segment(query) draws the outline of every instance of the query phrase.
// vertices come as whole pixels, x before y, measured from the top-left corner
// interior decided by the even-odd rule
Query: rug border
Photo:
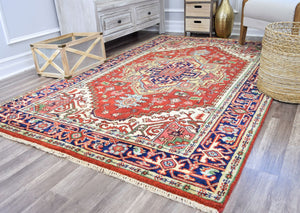
[[[66,159],[83,166],[93,169],[102,173],[126,182],[140,187],[147,190],[175,201],[178,201],[187,205],[205,212],[212,213],[223,212],[230,197],[235,187],[241,176],[244,167],[247,161],[255,142],[258,135],[262,127],[272,103],[272,98],[268,104],[268,106],[265,111],[262,120],[260,121],[260,125],[256,131],[255,136],[252,138],[250,146],[244,159],[240,167],[239,171],[228,192],[223,203],[218,203],[198,197],[157,182],[148,179],[138,175],[132,172],[103,163],[89,158],[65,149],[34,139],[0,128],[0,135],[6,138],[38,149],[47,153],[53,154],[59,157]],[[168,191],[161,188],[169,189]],[[182,197],[183,194],[187,195],[184,197]]]
[[[193,199],[188,199],[191,195],[187,193],[190,196],[183,197],[174,193],[170,191],[177,191],[181,194],[186,193],[183,191],[177,190],[171,187],[165,185],[161,183],[156,182],[135,174],[135,173],[100,162],[81,155],[68,150],[62,150],[58,147],[48,144],[47,143],[23,136],[17,134],[0,128],[0,136],[19,143],[30,146],[37,149],[56,156],[70,161],[79,165],[87,167],[93,169],[106,175],[110,176],[139,187],[169,199],[180,202],[184,204],[197,209],[203,211],[210,213],[216,213],[221,212],[218,207],[214,208],[204,204],[198,202]],[[170,188],[171,190],[169,191],[161,189],[158,185],[163,185],[164,188]],[[204,199],[202,200],[204,201],[213,202]],[[124,171],[119,173],[119,170]],[[197,197],[197,199],[203,199],[198,197]],[[110,169],[111,166],[114,169]],[[145,181],[141,180],[145,178]],[[153,184],[149,183],[153,181]],[[75,156],[78,155],[78,157]]]
[[[260,122],[261,124],[257,129],[255,134],[251,141],[246,155],[239,169],[239,171],[228,192],[222,204],[209,200],[204,199],[199,197],[163,184],[143,177],[132,172],[103,163],[62,148],[34,139],[0,128],[0,135],[8,139],[27,145],[68,160],[95,170],[107,175],[108,175],[140,187],[147,190],[175,201],[180,202],[192,207],[209,213],[222,212],[224,209],[241,175],[243,169],[250,154],[256,139],[264,122],[272,102],[272,98],[268,103],[268,105]],[[184,37],[181,35],[158,35],[140,42],[122,51],[119,51],[107,58],[109,60],[119,56],[125,52],[136,48],[160,37]],[[27,95],[34,91],[39,90],[49,85],[53,84],[66,79],[54,79],[46,84],[19,95],[19,96],[10,98],[1,103],[1,105]],[[212,38],[192,37],[201,40],[201,39],[214,40],[224,40],[220,38]],[[262,43],[255,41],[250,41],[249,43]],[[236,42],[238,41],[235,39],[227,39]],[[82,75],[81,73],[74,78]],[[96,67],[91,69],[98,69]],[[166,189],[168,190],[163,190],[162,188]]]
[[[256,130],[255,134],[250,143],[250,145],[245,156],[241,165],[239,169],[239,171],[235,178],[235,179],[231,185],[230,189],[229,189],[227,194],[223,203],[223,208],[219,210],[219,213],[223,212],[224,208],[225,210],[226,205],[230,198],[232,193],[236,186],[242,174],[243,170],[250,155],[257,138],[264,123],[271,106],[273,101],[273,99],[270,99],[270,100],[262,118],[259,126]]]

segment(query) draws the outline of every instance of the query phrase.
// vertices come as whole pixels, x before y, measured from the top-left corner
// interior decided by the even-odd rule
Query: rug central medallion
[[[205,105],[209,106],[214,104],[225,90],[242,69],[245,63],[234,56],[225,53],[217,47],[202,47],[198,47],[176,50],[153,52],[146,54],[119,67],[113,71],[93,81],[88,84],[93,93],[94,113],[96,117],[112,120],[123,120],[135,116],[147,115],[159,112],[165,112],[171,109],[175,110],[193,108]]]

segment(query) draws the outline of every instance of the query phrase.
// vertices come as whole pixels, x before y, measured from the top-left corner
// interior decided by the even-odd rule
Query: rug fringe
[[[71,161],[75,163],[95,170],[104,174],[124,181],[131,184],[135,185],[169,199],[180,202],[184,204],[199,210],[209,213],[218,213],[219,211],[218,210],[188,199],[171,193],[143,182],[139,181],[135,179],[121,174],[113,171],[96,165],[91,163],[87,163],[87,162],[71,156],[65,153],[60,152],[43,146],[32,142],[30,142],[20,138],[14,137],[8,134],[1,132],[0,131],[0,136],[4,137],[6,138],[23,144],[28,145],[40,150],[54,155]]]

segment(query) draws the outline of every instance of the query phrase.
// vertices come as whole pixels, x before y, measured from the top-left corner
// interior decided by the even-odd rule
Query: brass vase
[[[232,7],[229,2],[229,0],[222,0],[221,4],[220,5],[217,10],[215,18],[215,31],[217,36],[223,38],[228,38],[231,34],[233,26],[234,18],[234,13]]]

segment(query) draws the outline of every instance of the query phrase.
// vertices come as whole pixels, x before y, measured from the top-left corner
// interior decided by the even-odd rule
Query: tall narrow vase
[[[233,26],[234,18],[234,13],[232,7],[229,2],[229,0],[222,0],[221,4],[220,5],[217,10],[217,12],[215,18],[215,27],[216,35],[219,37],[224,38],[228,38],[231,34]]]

